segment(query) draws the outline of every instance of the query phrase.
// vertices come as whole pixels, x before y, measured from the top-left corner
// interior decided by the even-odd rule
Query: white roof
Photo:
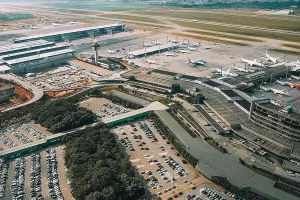
[[[108,28],[116,26],[119,26],[123,24],[112,24],[100,26],[98,26],[83,28],[70,30],[57,32],[45,34],[31,36],[16,38],[15,37],[14,42],[20,41],[24,40],[33,39],[41,38],[50,36],[66,34],[78,32],[83,31],[93,30],[95,29]]]
[[[36,40],[34,41],[26,42],[22,43],[14,44],[2,46],[0,48],[0,54],[3,53],[15,50],[24,49],[31,47],[39,46],[47,44],[54,44],[53,42],[49,42],[45,40]]]
[[[37,55],[30,56],[16,59],[7,61],[4,61],[8,64],[11,65],[15,64],[20,63],[31,61],[41,59],[48,57],[50,57],[63,54],[70,53],[74,52],[74,50],[70,49],[65,49],[56,51],[53,52],[45,53]]]
[[[6,65],[0,65],[0,72],[4,71],[8,71],[12,69]]]
[[[19,55],[30,53],[42,51],[46,50],[50,50],[62,47],[68,47],[64,45],[56,45],[54,46],[53,46],[41,48],[31,50],[19,52],[10,54],[3,55],[1,56],[0,54],[0,61],[2,58],[2,60],[4,59],[5,61],[6,58],[14,56]]]
[[[169,48],[174,48],[180,46],[177,44],[171,43],[167,43],[165,44],[152,46],[150,47],[146,47],[146,53],[151,53],[155,51],[159,51],[159,49],[161,50],[165,50]],[[141,55],[145,54],[145,48],[137,50],[129,52],[128,51],[128,55],[138,56]]]

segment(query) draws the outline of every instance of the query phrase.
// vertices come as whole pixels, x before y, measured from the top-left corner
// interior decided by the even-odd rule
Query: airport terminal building
[[[55,66],[66,63],[70,59],[74,58],[74,51],[66,46],[64,45],[57,45],[53,42],[49,42],[44,40],[37,40],[21,43],[3,46],[0,49],[0,59],[6,66],[6,67],[11,69],[10,71],[15,74],[24,74],[30,72],[35,72],[42,69]]]
[[[65,31],[57,32],[46,34],[37,35],[24,37],[16,38],[12,41],[15,43],[20,43],[37,40],[44,40],[48,41],[57,42],[68,41],[83,38],[90,37],[94,37],[108,34],[112,34],[120,32],[124,32],[126,28],[124,24],[110,24],[108,25],[90,27]]]

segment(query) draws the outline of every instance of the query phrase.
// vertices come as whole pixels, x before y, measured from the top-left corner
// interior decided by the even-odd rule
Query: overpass
[[[132,121],[132,120],[143,117],[147,117],[149,112],[151,111],[168,110],[169,108],[159,102],[154,102],[143,108],[126,113],[118,115],[111,117],[103,118],[101,122],[97,122],[92,124],[87,125],[64,132],[55,134],[44,138],[40,140],[8,149],[6,149],[0,152],[0,158],[5,160],[17,157],[22,155],[23,154],[32,152],[37,150],[43,148],[50,146],[60,141],[61,141],[62,137],[80,130],[83,130],[87,128],[96,126],[99,123],[104,123],[108,125],[109,126],[113,126],[120,123]]]

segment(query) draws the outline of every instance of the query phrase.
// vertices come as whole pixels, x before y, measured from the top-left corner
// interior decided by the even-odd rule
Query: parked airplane
[[[162,43],[157,41],[153,41],[152,43],[156,45],[162,45]]]
[[[158,64],[158,63],[152,60],[146,60],[147,63],[152,64]]]
[[[290,91],[288,89],[284,90],[279,90],[271,88],[270,88],[274,95],[275,94],[280,94],[284,96],[286,96],[290,94]]]
[[[115,52],[116,51],[112,50],[107,49],[108,53],[111,54],[115,54]]]
[[[200,45],[199,41],[198,43],[194,43],[190,45],[193,47],[199,47]]]
[[[196,19],[192,20],[193,22],[197,22],[199,20],[194,20]]]
[[[245,59],[244,59],[240,57],[240,60],[243,62],[247,63],[251,66],[265,67],[265,65],[256,61],[256,59],[255,59],[252,61]]]
[[[189,53],[189,51],[185,50],[178,50],[178,52],[183,53]]]
[[[219,69],[214,68],[213,67],[212,72],[220,75],[225,76],[237,77],[238,75],[239,74],[231,73],[230,71],[230,67],[228,70],[224,71]]]
[[[144,46],[147,47],[151,47],[153,45],[145,43],[144,42]]]
[[[291,78],[298,80],[300,80],[300,77],[292,75]]]
[[[300,89],[300,84],[288,83],[288,84],[291,88],[295,88]]]
[[[267,52],[267,51],[266,49],[266,54],[265,55],[267,59],[275,63],[276,63],[279,61],[275,58],[270,56]]]
[[[78,22],[72,21],[68,23],[72,24],[76,24]]]
[[[249,73],[250,72],[254,72],[254,70],[243,68],[236,67],[234,68],[240,72],[244,72]]]
[[[196,65],[205,65],[206,62],[202,59],[194,60],[187,59],[189,60],[189,64]]]
[[[170,56],[173,57],[177,55],[175,54],[171,54],[173,53],[166,52],[165,54],[166,56]]]
[[[32,26],[29,28],[33,29],[37,29],[37,27],[36,26]]]
[[[197,51],[197,48],[191,47],[188,49],[191,51]]]
[[[61,24],[56,23],[52,23],[53,26],[59,26]]]

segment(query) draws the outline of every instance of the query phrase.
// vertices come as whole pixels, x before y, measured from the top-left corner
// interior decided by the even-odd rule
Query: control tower
[[[98,56],[98,51],[100,47],[100,45],[97,40],[94,40],[94,43],[92,44],[92,48],[95,52],[95,64],[98,64],[98,60],[99,54]]]

